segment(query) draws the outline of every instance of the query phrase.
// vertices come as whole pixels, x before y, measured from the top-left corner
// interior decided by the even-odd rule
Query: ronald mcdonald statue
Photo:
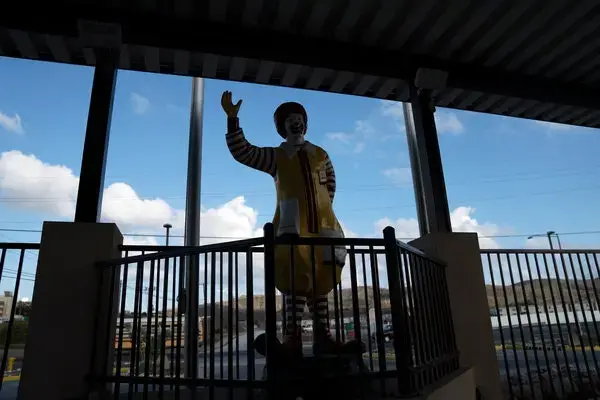
[[[228,148],[234,159],[246,166],[267,173],[274,178],[277,195],[277,205],[273,222],[276,235],[298,235],[302,237],[343,237],[343,231],[334,213],[332,205],[336,187],[335,173],[328,154],[321,148],[305,140],[307,128],[307,114],[303,106],[294,102],[283,103],[274,112],[274,121],[277,132],[285,140],[277,147],[257,147],[248,142],[239,124],[238,114],[242,101],[232,103],[232,93],[227,91],[222,94],[221,105],[227,115],[227,129],[226,140]],[[330,333],[327,296],[339,282],[346,255],[345,246],[336,247],[333,252],[330,246],[316,247],[314,251],[315,265],[315,279],[313,279],[312,253],[309,246],[292,246],[277,245],[275,251],[276,287],[285,295],[286,319],[284,339],[281,348],[284,353],[294,356],[302,354],[302,346],[300,324],[305,307],[308,306],[311,313],[316,315],[317,326],[313,329],[314,334],[313,347],[315,354],[339,354],[350,350],[350,343],[338,343]],[[292,296],[290,259],[294,260],[294,296]],[[293,317],[295,307],[296,322]],[[294,252],[292,259],[290,251]]]

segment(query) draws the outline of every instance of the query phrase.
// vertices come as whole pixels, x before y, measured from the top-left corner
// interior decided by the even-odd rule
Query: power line
[[[600,164],[597,169],[592,167],[582,171],[571,168],[564,168],[540,172],[526,172],[490,178],[482,177],[478,179],[472,179],[467,181],[449,182],[446,186],[454,186],[471,185],[475,183],[495,183],[524,181],[546,179],[555,179],[559,176],[591,175],[597,174],[600,169]],[[76,198],[52,197],[0,197],[0,203],[25,202],[36,202],[40,203],[49,202],[75,202]],[[389,183],[384,184],[358,185],[353,188],[342,188],[337,190],[336,193],[348,193],[378,191],[396,190],[399,186]],[[142,200],[154,200],[158,197],[141,197],[126,196],[122,197],[114,197],[109,200],[114,201],[119,201],[139,199]],[[201,197],[221,197],[235,194],[232,192],[203,192]],[[249,197],[272,196],[273,192],[248,192],[243,195]],[[164,200],[172,200],[185,199],[184,195],[176,196],[160,197]],[[58,177],[32,177],[29,179],[58,179]],[[6,178],[0,177],[0,181]],[[569,173],[560,173],[560,172],[571,172]]]
[[[20,229],[0,228],[0,232],[25,233],[42,233],[42,230],[34,229]],[[166,234],[154,234],[132,233],[123,233],[122,236],[135,237],[166,237]],[[224,236],[200,236],[201,239],[246,239],[242,237]],[[170,234],[169,237],[172,238],[183,238],[183,235],[178,235]]]
[[[551,195],[549,194],[570,193],[585,191],[596,190],[600,189],[600,185],[595,186],[588,186],[576,188],[568,188],[555,190],[516,194],[475,199],[470,199],[458,201],[454,201],[453,203],[463,204],[477,202],[483,202],[524,198]],[[361,212],[375,210],[382,210],[415,207],[414,202],[409,204],[398,204],[386,206],[362,207],[350,209],[342,209],[342,212]],[[34,198],[33,200],[27,199],[20,199],[18,203],[27,202],[38,202]],[[267,214],[263,213],[258,213],[257,216],[264,217],[271,217],[272,213]],[[50,201],[44,200],[39,202],[52,202]],[[75,202],[75,200],[69,200],[69,202]],[[54,203],[61,200],[55,200]],[[1,198],[0,203],[2,203]]]
[[[488,235],[479,235],[478,238],[519,238],[545,234],[538,232],[539,233],[519,234],[510,234]],[[583,235],[600,234],[600,230],[589,230],[587,231],[557,232],[560,236],[571,235]],[[42,233],[42,230],[28,229],[20,229],[0,228],[0,232],[31,233]],[[253,237],[217,236],[200,236],[201,239],[221,239],[238,240],[249,239]],[[149,237],[162,238],[167,236],[164,234],[153,234],[131,233],[123,233],[123,236],[136,237]],[[169,237],[183,238],[183,235],[174,235],[170,234]],[[410,238],[398,238],[402,240],[411,240],[416,238],[412,237]]]

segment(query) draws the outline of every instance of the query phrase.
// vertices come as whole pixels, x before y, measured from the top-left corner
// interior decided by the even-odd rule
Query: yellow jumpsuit
[[[277,206],[273,222],[276,235],[295,233],[303,237],[343,237],[343,231],[334,213],[327,187],[326,166],[327,155],[320,147],[307,143],[302,150],[296,150],[284,144],[275,149]],[[334,285],[340,282],[342,268],[345,262],[346,250],[343,246],[335,247],[333,260],[331,246],[314,246],[316,295],[326,295],[333,289]],[[313,294],[313,279],[311,246],[293,246],[294,290],[296,294],[309,296]],[[291,274],[291,246],[278,245],[275,250],[275,264],[276,286],[283,294],[291,294],[292,288],[290,280]]]

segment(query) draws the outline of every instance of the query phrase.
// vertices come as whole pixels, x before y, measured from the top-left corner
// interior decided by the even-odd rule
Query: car
[[[382,331],[383,341],[385,343],[391,343],[393,340],[394,335],[392,325],[390,324],[385,324],[383,327]],[[371,335],[371,340],[375,343],[377,343],[377,332],[373,332]]]

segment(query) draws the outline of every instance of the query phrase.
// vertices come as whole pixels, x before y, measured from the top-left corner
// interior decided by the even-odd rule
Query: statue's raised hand
[[[222,95],[221,102],[222,107],[226,114],[228,118],[237,118],[239,110],[243,100],[239,100],[236,104],[233,104],[232,99],[232,92],[228,91],[224,91]]]

